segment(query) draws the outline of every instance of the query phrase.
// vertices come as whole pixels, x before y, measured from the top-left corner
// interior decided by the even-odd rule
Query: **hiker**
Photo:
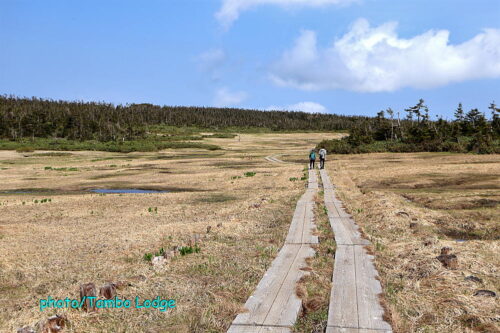
[[[320,169],[324,169],[324,165],[326,157],[326,155],[327,151],[323,148],[319,150],[320,162]]]
[[[309,169],[314,169],[316,157],[316,153],[315,153],[314,149],[312,149],[309,155],[310,162],[309,167]]]

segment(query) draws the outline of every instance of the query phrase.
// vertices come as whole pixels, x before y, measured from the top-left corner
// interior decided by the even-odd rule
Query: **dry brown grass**
[[[391,321],[396,332],[499,332],[500,308],[498,297],[473,296],[478,289],[485,289],[500,293],[500,243],[498,202],[500,198],[500,157],[493,155],[486,156],[457,154],[417,153],[413,154],[369,154],[349,156],[330,156],[327,166],[345,204],[372,243]],[[445,268],[436,258],[443,247],[452,247],[451,253],[457,255],[458,265],[456,269]],[[482,283],[465,278],[470,275],[480,278]]]
[[[298,285],[297,295],[302,299],[302,312],[295,325],[293,331],[303,333],[320,333],[325,331],[327,325],[329,302],[332,285],[331,281],[332,279],[334,263],[334,255],[336,247],[333,232],[330,225],[324,204],[323,191],[315,198],[315,224],[317,228],[316,234],[319,239],[319,244],[315,246],[315,257],[307,259],[309,274],[301,278]],[[320,182],[322,178],[317,178]]]
[[[155,153],[120,154],[101,152],[72,152],[68,155],[36,153],[22,154],[10,151],[0,151],[1,191],[36,189],[35,193],[19,194],[0,193],[0,331],[12,331],[26,325],[31,325],[56,313],[65,315],[71,323],[70,332],[224,332],[251,293],[283,243],[297,199],[304,189],[304,181],[289,181],[290,177],[301,177],[308,150],[324,138],[335,137],[335,134],[309,134],[289,134],[241,135],[241,139],[208,139],[213,143],[224,147],[225,151],[171,150]],[[108,281],[125,281],[127,286],[117,291],[121,298],[152,298],[156,296],[176,299],[178,308],[164,313],[157,310],[132,309],[126,310],[101,310],[92,315],[76,310],[47,310],[41,313],[38,307],[39,298],[79,298],[79,284],[93,282],[99,287]],[[200,253],[176,257],[164,269],[156,270],[142,258],[145,253],[186,243],[194,232],[206,235]],[[87,193],[90,188],[138,188],[167,189],[173,192],[158,194],[114,194],[102,195]],[[273,164],[263,160],[264,155],[288,153],[305,155],[303,164]],[[44,170],[46,166],[61,168],[77,167],[77,171]],[[244,177],[244,172],[257,172],[254,177]],[[148,211],[148,207],[157,208],[157,213]],[[52,201],[34,203],[46,198]],[[209,225],[213,228],[206,234]]]

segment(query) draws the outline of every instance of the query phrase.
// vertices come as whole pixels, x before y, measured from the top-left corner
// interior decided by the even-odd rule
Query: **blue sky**
[[[145,102],[166,105],[230,106],[265,109],[299,109],[312,112],[370,115],[388,107],[401,111],[424,97],[432,112],[450,118],[459,101],[467,109],[477,107],[486,112],[490,101],[500,100],[500,0],[429,0],[407,1],[381,0],[174,0],[128,1],[0,0],[0,93],[68,100],[94,100],[122,103]]]

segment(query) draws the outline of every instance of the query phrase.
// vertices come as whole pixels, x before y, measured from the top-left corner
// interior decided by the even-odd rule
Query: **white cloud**
[[[272,66],[271,79],[279,85],[290,86],[306,90],[341,89],[364,92],[394,91],[406,87],[424,89],[442,86],[451,83],[484,78],[500,78],[500,29],[486,29],[468,41],[455,45],[449,44],[449,30],[429,31],[409,39],[399,38],[396,32],[397,23],[391,22],[372,28],[365,19],[360,19],[353,24],[349,32],[333,42],[331,46],[323,49],[318,47],[315,32],[304,30],[296,41],[294,47],[284,53],[279,61]]]
[[[212,49],[204,52],[199,55],[196,59],[201,70],[205,72],[209,73],[212,80],[218,80],[220,77],[220,68],[224,65],[226,60],[226,56],[225,52],[221,49]]]
[[[241,91],[237,92],[232,92],[228,90],[228,89],[224,87],[217,90],[215,96],[214,101],[214,105],[217,107],[224,107],[235,106],[239,104],[244,101],[247,97],[246,93]]]
[[[266,108],[266,110],[271,111],[275,110],[278,111],[301,111],[311,113],[323,113],[327,112],[327,109],[322,105],[318,103],[312,102],[300,102],[298,103],[286,106],[270,106]]]
[[[343,5],[358,1],[360,0],[222,0],[222,6],[215,15],[221,24],[227,28],[236,20],[242,12],[254,7],[261,5],[275,5],[286,8],[295,6],[296,7],[320,7],[328,5]]]

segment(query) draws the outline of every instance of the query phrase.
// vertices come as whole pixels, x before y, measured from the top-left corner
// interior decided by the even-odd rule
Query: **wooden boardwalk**
[[[282,333],[290,332],[299,314],[301,307],[301,301],[296,294],[296,285],[299,280],[306,272],[300,269],[306,266],[305,259],[314,255],[314,251],[310,244],[318,244],[318,238],[311,233],[314,226],[314,204],[313,199],[318,190],[317,174],[315,170],[309,170],[308,188],[297,203],[296,208],[285,243],[251,296],[247,301],[244,306],[247,311],[237,315],[228,331],[232,333],[249,332],[247,333],[276,332]]]
[[[379,301],[378,296],[382,291],[380,283],[377,278],[377,272],[373,262],[373,256],[369,255],[363,246],[370,243],[362,238],[354,221],[344,210],[340,201],[336,198],[332,184],[326,170],[324,169],[320,171],[324,190],[325,204],[327,208],[329,220],[335,235],[337,246],[333,276],[333,285],[330,300],[327,327],[326,333],[369,333],[392,332],[391,326],[383,319],[383,309]]]

